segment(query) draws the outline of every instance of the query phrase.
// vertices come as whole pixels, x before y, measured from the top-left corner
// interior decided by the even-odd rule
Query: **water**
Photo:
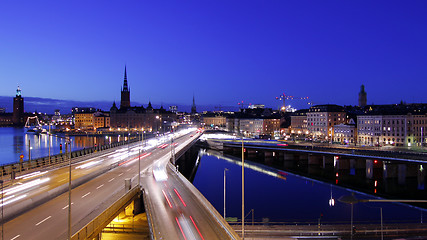
[[[35,159],[41,157],[49,156],[49,136],[46,134],[42,134],[26,133],[25,128],[15,128],[7,127],[5,128],[0,128],[0,165],[2,165],[19,162],[20,154],[24,155],[24,161],[27,161],[29,157],[29,147],[31,147],[31,159]],[[76,137],[70,137],[72,144],[72,151],[92,147],[96,144],[99,145],[107,144],[121,140],[117,137],[96,137],[78,136]],[[60,154],[60,143],[63,147],[63,152],[65,152],[65,141],[64,136],[53,136],[50,137],[51,155]]]
[[[318,221],[324,222],[350,222],[350,205],[337,201],[341,196],[353,194],[351,190],[299,176],[283,171],[246,161],[245,176],[245,205],[246,221],[251,221],[252,217],[249,213],[254,208],[255,222],[260,222],[267,219],[271,222],[301,222],[317,224]],[[193,183],[205,197],[209,200],[219,213],[223,216],[223,190],[224,168],[230,169],[226,172],[226,216],[241,219],[241,169],[240,160],[233,157],[226,157],[203,154],[195,177]],[[359,203],[354,205],[354,221],[360,223],[380,223],[380,208],[383,208],[384,223],[407,222],[420,223],[427,215],[426,210],[401,204],[387,203]],[[359,199],[373,199],[377,197],[355,192],[355,197]],[[329,202],[331,198],[335,201],[334,206],[330,206]]]

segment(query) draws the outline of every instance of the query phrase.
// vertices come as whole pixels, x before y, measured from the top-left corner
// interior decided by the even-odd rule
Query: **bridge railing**
[[[181,181],[186,187],[199,201],[207,210],[214,218],[217,222],[225,231],[230,239],[241,239],[233,229],[224,219],[212,205],[196,188],[196,187],[192,184],[179,172],[177,172],[177,176],[179,177]],[[171,171],[176,171],[172,164],[170,162],[168,165]]]
[[[122,209],[129,204],[139,195],[141,191],[139,186],[136,186],[130,190],[118,200],[105,210],[76,233],[72,236],[71,240],[75,240],[90,239],[95,238],[96,235],[100,233],[105,226],[107,226]]]

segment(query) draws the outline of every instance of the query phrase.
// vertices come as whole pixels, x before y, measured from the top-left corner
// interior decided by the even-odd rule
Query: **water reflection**
[[[245,201],[246,213],[254,209],[256,222],[266,221],[291,223],[296,222],[304,222],[317,223],[320,218],[322,222],[350,222],[350,206],[335,200],[342,196],[354,193],[358,199],[371,199],[377,197],[348,189],[292,173],[265,166],[261,164],[245,160]],[[223,212],[223,170],[227,167],[226,200],[227,216],[240,218],[241,214],[241,159],[212,151],[203,151],[198,169],[193,183],[219,212]],[[354,206],[354,221],[360,223],[380,223],[380,214],[373,214],[373,208],[383,208],[383,220],[388,223],[397,222],[420,222],[427,210],[402,204],[382,203],[361,203]]]
[[[31,159],[48,156],[50,147],[51,155],[60,154],[60,144],[63,144],[63,151],[65,151],[65,136],[59,136],[44,134],[27,133],[24,128],[0,128],[0,165],[11,164],[9,163],[19,162],[19,158],[21,154],[24,155],[24,161],[29,160],[29,154],[31,151]],[[128,137],[110,136],[77,136],[75,137],[70,137],[72,144],[71,146],[73,151],[76,150],[109,144],[119,141],[127,141]]]

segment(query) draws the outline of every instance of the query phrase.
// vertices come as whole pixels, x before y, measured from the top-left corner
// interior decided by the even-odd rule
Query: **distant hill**
[[[108,112],[112,105],[112,101],[103,101],[87,102],[81,101],[63,100],[46,98],[32,97],[24,97],[24,111],[27,112],[35,112],[35,111],[43,113],[54,114],[55,109],[59,109],[62,114],[66,114],[71,113],[71,109],[74,107],[92,107],[100,109]],[[13,97],[0,96],[0,108],[6,108],[6,112],[12,112],[13,108]],[[164,103],[163,106],[167,111],[170,105],[178,105],[178,111],[190,112],[191,107],[190,105],[170,104]],[[209,111],[218,110],[212,105],[196,105],[198,112],[205,111]],[[236,107],[222,106],[220,110],[227,111],[235,111],[238,109]],[[148,104],[143,104],[131,102],[132,106],[139,106],[143,105],[145,108]],[[160,104],[153,104],[153,107],[160,108]]]

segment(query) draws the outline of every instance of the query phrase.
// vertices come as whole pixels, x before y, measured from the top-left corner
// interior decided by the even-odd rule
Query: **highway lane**
[[[132,156],[124,160],[132,160],[119,166],[76,188],[72,192],[72,217],[73,233],[84,226],[95,215],[102,210],[99,206],[103,203],[112,202],[124,193],[124,179],[129,178],[133,178],[133,184],[137,184],[138,164],[137,157]],[[67,230],[68,198],[68,193],[65,193],[31,210],[4,224],[4,239],[66,239]],[[150,155],[143,153],[142,156],[146,156],[141,161],[141,170],[147,169],[154,161],[163,156],[170,156],[170,152],[168,148],[163,149],[159,148],[155,148],[150,151]],[[182,140],[177,139],[178,147]]]
[[[169,162],[167,157],[159,159],[149,170],[154,174],[145,174],[142,180],[149,204],[152,206],[151,211],[153,230],[156,239],[239,239],[238,235],[234,232],[210,203],[203,197],[199,197],[200,192],[179,173],[175,169]]]
[[[13,185],[8,187],[3,191],[4,195],[4,219],[9,220],[27,209],[39,204],[46,198],[51,198],[58,195],[62,192],[68,190],[68,183],[69,171],[68,167],[62,167],[60,168],[47,168],[43,170],[24,175],[17,179]],[[80,184],[92,178],[97,175],[107,171],[116,166],[126,158],[132,157],[135,158],[138,154],[141,142],[137,142],[132,144],[104,151],[74,160],[79,162],[73,164],[72,170],[73,174],[72,178],[73,184]],[[159,144],[165,143],[170,135],[156,139],[150,139],[145,142],[143,150],[147,151],[155,147]],[[183,132],[173,134],[175,138],[179,137]]]

